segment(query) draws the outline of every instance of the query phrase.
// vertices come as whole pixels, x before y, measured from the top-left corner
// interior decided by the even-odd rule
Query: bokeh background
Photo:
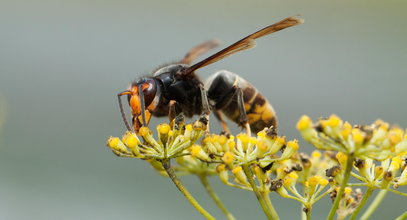
[[[225,46],[265,26],[289,16],[300,14],[307,21],[303,25],[291,28],[259,40],[256,48],[234,56],[198,71],[203,80],[216,70],[228,69],[251,81],[272,103],[278,113],[281,133],[301,140],[302,151],[312,151],[311,146],[303,142],[295,128],[295,123],[302,114],[307,114],[314,118],[334,113],[353,123],[370,123],[378,118],[407,127],[406,75],[407,63],[407,2],[403,0],[350,0],[332,1],[318,0],[270,1],[216,0],[196,1],[178,0],[172,1],[104,0],[0,0],[0,9],[0,133],[0,219],[201,219],[200,215],[189,205],[168,179],[159,176],[143,161],[115,157],[105,146],[105,139],[111,135],[119,136],[125,131],[116,102],[116,94],[125,89],[132,80],[149,73],[158,65],[180,59],[193,46],[203,41],[214,38],[220,39]],[[215,176],[211,181],[225,203],[240,219],[264,219],[263,215],[253,194],[224,186]],[[372,219],[391,219],[405,211],[406,198],[390,194]],[[203,205],[221,219],[222,215],[211,202],[196,178],[184,177],[185,183]],[[298,219],[300,211],[298,203],[273,196],[273,200],[283,219]],[[325,219],[330,202],[326,199],[318,203],[313,213],[314,219]],[[153,119],[155,125],[164,119]],[[215,121],[212,130],[219,130]]]

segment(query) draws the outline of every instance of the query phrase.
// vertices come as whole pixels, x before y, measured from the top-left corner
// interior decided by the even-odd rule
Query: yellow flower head
[[[149,128],[148,127],[144,127],[144,126],[140,128],[139,133],[141,136],[145,136],[150,134],[151,132]]]
[[[242,167],[240,166],[238,166],[234,168],[233,167],[232,172],[234,174],[236,174],[242,171]]]
[[[313,157],[311,158],[316,158],[317,159],[321,158],[321,152],[317,150],[313,151],[311,155]]]
[[[336,154],[336,158],[340,164],[345,164],[347,160],[347,158],[348,158],[346,154],[341,152],[339,152]]]
[[[218,141],[219,144],[224,145],[227,141],[227,137],[224,135],[220,135]]]
[[[331,115],[327,121],[327,125],[331,127],[337,127],[342,123],[341,119],[337,116],[335,115]]]
[[[361,130],[357,128],[353,128],[351,132],[352,134],[353,139],[356,144],[362,144],[364,139],[364,135],[362,131]]]
[[[352,192],[352,188],[350,187],[345,187],[344,193],[347,195],[350,195]]]
[[[193,145],[193,147],[192,145],[190,149],[191,155],[191,156],[195,157],[201,152],[202,148],[198,145]]]
[[[234,154],[230,152],[226,152],[222,157],[222,161],[227,164],[231,164],[233,162],[234,158]]]
[[[352,127],[350,123],[346,122],[345,122],[342,127],[342,129],[341,134],[343,138],[347,138],[350,134],[352,130]]]
[[[304,130],[311,127],[312,125],[312,121],[308,116],[304,115],[299,119],[299,121],[297,123],[297,129],[301,131],[302,130]]]
[[[287,147],[289,147],[295,150],[298,150],[299,149],[298,140],[295,140],[287,142]]]
[[[403,130],[397,127],[395,127],[391,129],[390,130],[388,134],[388,138],[391,144],[394,145],[402,141],[403,137]]]
[[[159,133],[164,134],[168,134],[171,129],[171,127],[167,124],[161,124],[157,126],[157,129]]]
[[[258,131],[257,136],[261,138],[265,138],[266,137],[266,133],[264,130],[259,132]]]
[[[321,179],[324,179],[320,176],[317,175],[310,177],[307,181],[310,187],[311,186],[315,186],[320,183]]]
[[[139,143],[139,141],[135,133],[128,131],[123,135],[122,140],[126,146],[130,148],[131,149],[137,147]]]

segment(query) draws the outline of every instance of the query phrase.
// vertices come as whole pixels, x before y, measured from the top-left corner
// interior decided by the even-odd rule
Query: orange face
[[[138,83],[132,85],[129,91],[130,95],[129,104],[132,110],[133,122],[134,131],[138,132],[141,126],[145,126],[148,125],[151,118],[151,115],[154,111],[158,104],[159,97],[157,95],[157,90],[155,81],[152,79],[148,79],[143,82]],[[142,94],[144,99],[144,107],[141,99],[140,100],[140,95],[139,88],[143,89],[142,90]],[[144,125],[143,120],[142,114],[143,108],[144,108],[145,121],[145,125]]]

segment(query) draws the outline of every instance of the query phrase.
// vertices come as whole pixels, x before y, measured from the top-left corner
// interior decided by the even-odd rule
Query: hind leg
[[[233,118],[234,121],[244,127],[249,136],[251,133],[250,127],[244,105],[243,92],[242,88],[239,87],[239,83],[241,80],[237,75],[231,72],[227,71],[219,71],[209,78],[207,84],[208,88],[208,97],[215,109],[215,113],[220,121],[223,129],[226,129],[226,124],[218,114],[216,114],[217,111],[222,111],[225,115],[231,117],[235,117],[232,115],[238,115],[238,118]]]
[[[226,122],[223,117],[223,113],[220,111],[214,111],[214,113],[217,119],[219,120],[222,127],[224,133],[225,132],[226,134],[230,134],[230,130]]]

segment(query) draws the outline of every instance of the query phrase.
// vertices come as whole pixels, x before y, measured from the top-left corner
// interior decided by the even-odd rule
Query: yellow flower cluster
[[[343,122],[337,115],[332,115],[326,119],[320,119],[315,123],[307,116],[302,116],[298,122],[297,127],[304,139],[314,145],[318,149],[342,152],[346,154],[353,154],[355,157],[364,159],[369,158],[381,161],[393,157],[397,155],[406,154],[407,150],[407,139],[406,132],[397,127],[390,127],[388,123],[378,120],[371,125],[359,126],[360,125],[353,126],[347,122]]]
[[[176,123],[172,128],[167,124],[161,124],[157,126],[158,139],[155,139],[151,130],[147,127],[141,127],[138,135],[133,132],[127,131],[123,136],[121,140],[116,137],[110,137],[107,142],[107,146],[117,155],[127,157],[159,160],[175,158],[185,155],[188,148],[191,155],[199,157],[205,154],[199,146],[193,144],[202,137],[205,132],[207,124],[207,120],[205,118],[201,118],[194,123],[183,126],[183,121]],[[140,141],[140,136],[141,138],[144,141]]]
[[[157,126],[157,137],[153,137],[153,132],[147,127],[142,127],[138,134],[129,131],[124,134],[122,138],[110,137],[107,142],[108,147],[118,156],[140,158],[148,162],[161,174],[168,175],[164,169],[164,162],[174,158],[176,162],[172,166],[177,175],[184,175],[193,174],[199,176],[217,175],[224,184],[246,190],[266,193],[275,192],[283,197],[293,199],[303,204],[305,213],[310,211],[314,203],[329,194],[334,201],[335,210],[339,217],[343,218],[355,211],[357,216],[359,202],[363,194],[359,189],[353,190],[348,186],[365,186],[369,188],[367,198],[374,189],[389,190],[390,187],[396,188],[407,184],[407,132],[399,128],[379,120],[370,125],[360,126],[354,126],[335,115],[314,122],[307,116],[302,116],[298,122],[297,127],[304,139],[318,149],[309,154],[298,152],[299,145],[297,140],[287,141],[284,136],[277,136],[274,128],[266,128],[254,137],[244,133],[236,135],[212,134],[207,133],[207,118],[203,117],[191,124],[185,124],[183,120],[174,120],[172,127],[168,124],[161,124]],[[363,182],[361,183],[348,183],[350,175]],[[297,191],[298,184],[302,185],[302,192]]]

